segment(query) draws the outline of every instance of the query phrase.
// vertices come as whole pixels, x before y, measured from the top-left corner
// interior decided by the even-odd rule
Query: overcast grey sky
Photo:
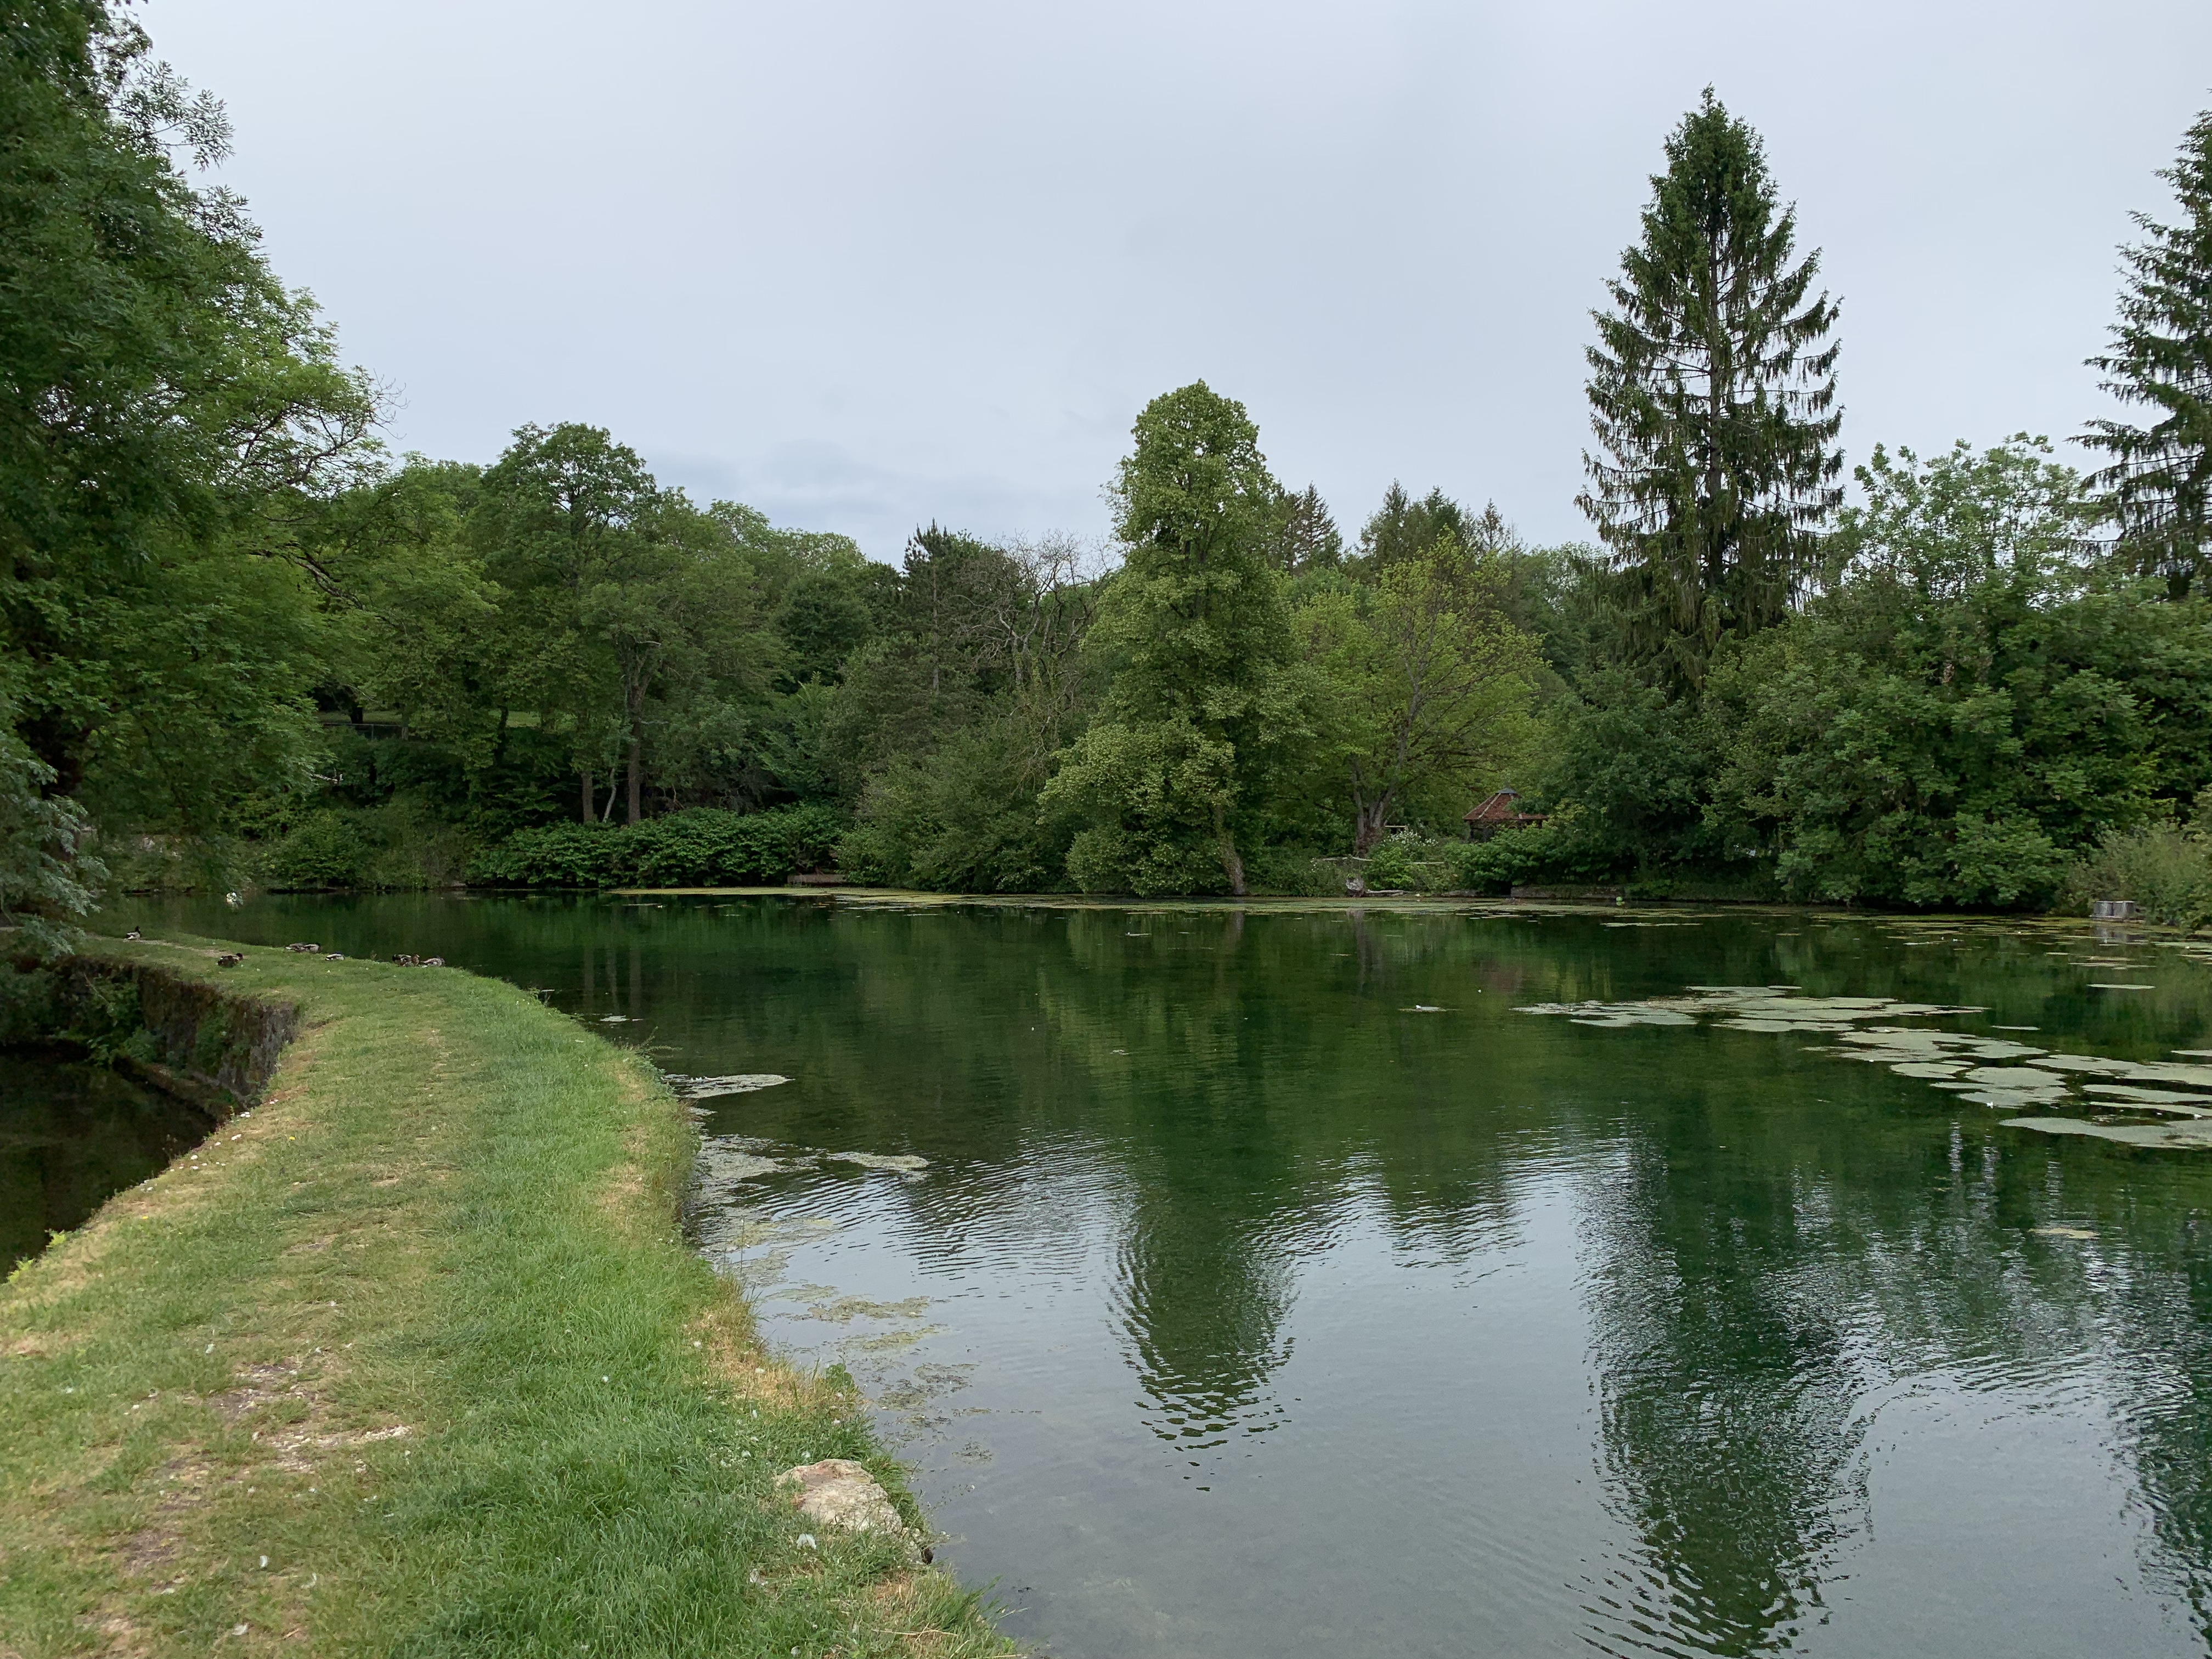
[[[2157,170],[2212,93],[2212,5],[2196,0],[1809,5],[1124,1],[1103,4],[513,0],[147,0],[157,52],[230,106],[238,151],[219,176],[249,198],[279,271],[316,293],[356,360],[397,388],[396,447],[488,461],[523,422],[604,424],[698,498],[741,498],[787,524],[847,532],[883,559],[928,519],[992,535],[1105,529],[1100,492],[1146,398],[1197,377],[1248,404],[1279,477],[1317,483],[1350,534],[1394,477],[1498,506],[1538,539],[1578,538],[1587,316],[1635,229],[1664,135],[1708,84],[1764,135],[1779,185],[1841,299],[1846,448],[1990,441],[2021,428],[2064,439],[2100,407],[2083,358],[2103,342],[2129,211],[2166,208]]]

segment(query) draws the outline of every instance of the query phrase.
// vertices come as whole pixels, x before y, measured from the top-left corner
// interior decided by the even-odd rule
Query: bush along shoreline
[[[918,1512],[846,1377],[797,1374],[763,1352],[741,1299],[682,1238],[676,1218],[697,1149],[690,1118],[648,1065],[501,982],[460,973],[191,941],[88,945],[106,975],[145,974],[298,1023],[260,1093],[193,1149],[15,1271],[0,1297],[0,1647],[29,1659],[94,1652],[445,1655],[976,1656],[1009,1652],[974,1596],[922,1563]],[[904,1533],[845,1531],[802,1513],[778,1474],[835,1458],[856,1462],[887,1489]]]
[[[465,866],[470,884],[495,887],[603,889],[623,886],[713,886],[781,883],[789,874],[830,867],[845,823],[841,815],[825,806],[808,805],[748,814],[698,807],[623,826],[562,823],[521,830],[478,852]]]

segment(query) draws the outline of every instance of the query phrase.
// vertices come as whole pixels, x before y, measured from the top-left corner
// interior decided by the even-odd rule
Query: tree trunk
[[[595,792],[592,771],[587,769],[580,770],[581,823],[588,824],[595,821]]]
[[[627,775],[627,822],[631,824],[641,823],[642,817],[642,713],[646,687],[641,678],[630,687],[628,697],[629,720],[629,735]]]
[[[1230,885],[1231,896],[1243,897],[1248,896],[1244,866],[1225,822],[1225,813],[1218,806],[1215,814],[1220,860]]]
[[[1360,802],[1356,805],[1355,835],[1353,855],[1363,858],[1368,855],[1385,835],[1391,801],[1388,795],[1370,802]]]

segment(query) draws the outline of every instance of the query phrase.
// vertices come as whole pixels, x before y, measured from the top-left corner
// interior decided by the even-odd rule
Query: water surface
[[[2030,924],[1928,925],[1792,915],[894,905],[826,898],[392,899],[148,906],[137,919],[273,944],[308,938],[354,954],[428,953],[514,980],[678,1074],[778,1073],[790,1081],[708,1100],[696,1237],[757,1298],[770,1337],[802,1360],[847,1365],[872,1395],[969,1583],[995,1581],[1014,1632],[1063,1657],[1377,1654],[2164,1655],[2203,1653],[2212,1607],[2212,1156],[2010,1126],[2040,1118],[2121,1128],[2191,1121],[2190,1050],[2212,1049],[2212,972],[2197,955],[2120,935]],[[1950,1012],[1822,1008],[1793,1022],[1758,1000],[1883,998]],[[2112,1064],[2036,1082],[2046,1050]],[[1729,1008],[1678,1012],[1693,986],[1734,988]]]
[[[0,1276],[46,1248],[52,1235],[82,1225],[107,1198],[155,1173],[209,1133],[211,1120],[187,1103],[134,1083],[107,1066],[84,1060],[58,1048],[0,1048]]]

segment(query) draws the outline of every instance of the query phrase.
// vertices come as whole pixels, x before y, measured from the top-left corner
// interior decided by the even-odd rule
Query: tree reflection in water
[[[1993,1027],[2038,1027],[2034,1043],[2141,1060],[2212,1045],[2212,983],[2191,963],[2117,1001],[2046,935],[1780,916],[1405,915],[1380,906],[1271,915],[1194,908],[866,908],[825,901],[709,901],[647,911],[568,902],[393,899],[210,913],[198,926],[336,941],[351,954],[422,951],[550,989],[551,1002],[689,1072],[776,1071],[798,1081],[727,1103],[719,1129],[785,1146],[923,1154],[929,1169],[908,1179],[824,1162],[762,1185],[754,1201],[836,1213],[847,1264],[865,1249],[887,1300],[923,1296],[945,1334],[911,1351],[969,1376],[945,1442],[988,1436],[994,1460],[948,1470],[936,1494],[974,1552],[961,1571],[1020,1583],[1044,1645],[1072,1654],[1594,1650],[1625,1653],[2203,1652],[2212,1628],[2212,1160],[2041,1139],[1921,1081],[1824,1054],[1816,1034],[1575,1025],[1513,1013],[1518,1004],[1672,996],[1697,983],[1989,1006]]]

